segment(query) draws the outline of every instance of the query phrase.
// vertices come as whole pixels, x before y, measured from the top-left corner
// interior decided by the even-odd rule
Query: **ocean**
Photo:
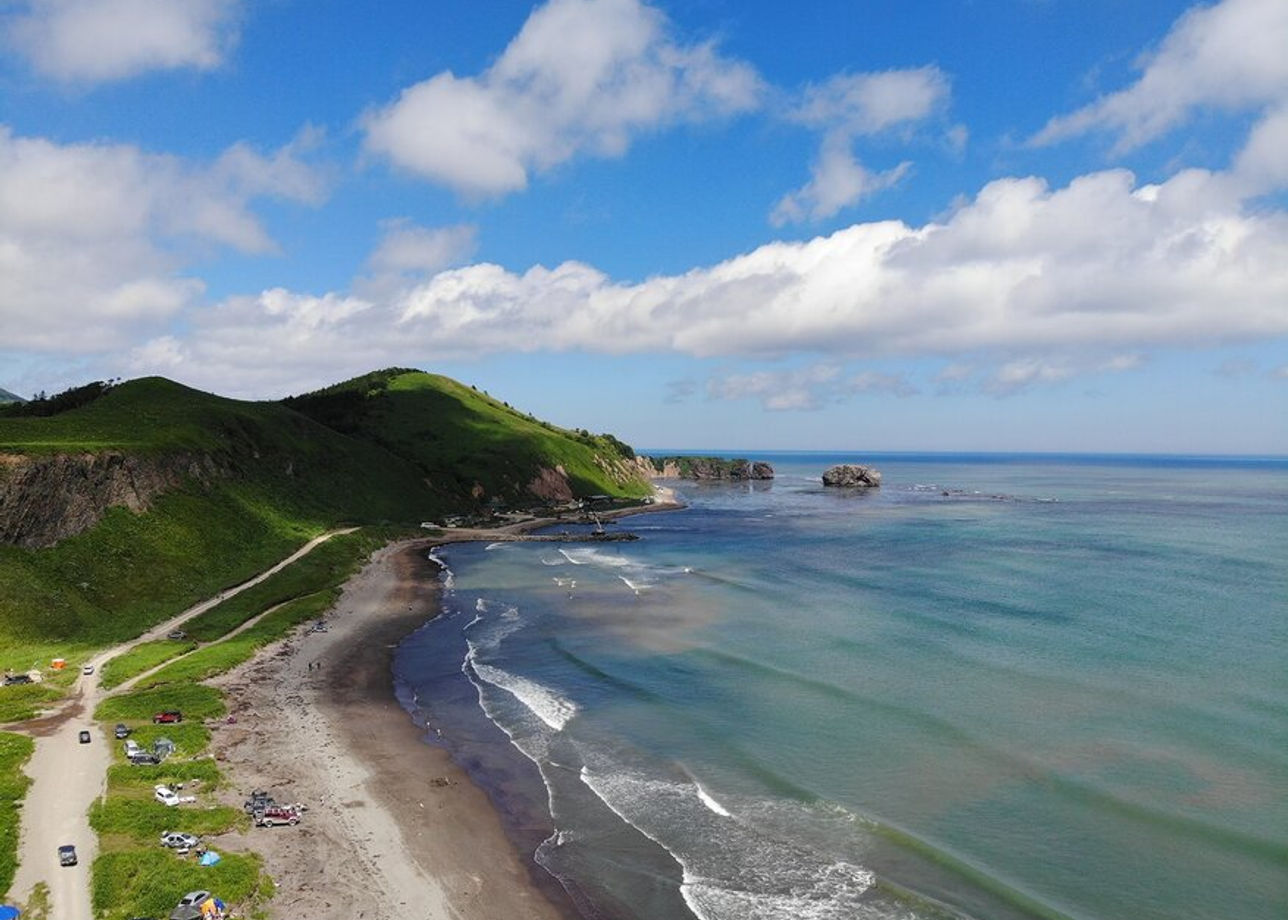
[[[631,543],[456,545],[435,551],[445,568],[444,614],[401,643],[394,660],[398,695],[433,743],[443,744],[493,798],[517,844],[587,918],[758,920],[765,918],[1211,920],[1280,920],[1288,914],[1288,459],[1059,456],[769,453],[774,481],[736,484],[675,483],[688,509],[626,518],[611,526],[640,535]],[[869,462],[884,473],[882,488],[859,493],[823,488],[821,472],[837,462]]]

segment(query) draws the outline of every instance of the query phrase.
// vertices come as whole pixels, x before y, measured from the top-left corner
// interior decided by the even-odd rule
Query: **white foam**
[[[870,871],[771,830],[732,814],[697,783],[651,778],[638,772],[608,765],[581,768],[581,780],[620,818],[670,853],[682,869],[681,897],[700,920],[780,920],[784,918],[811,920],[847,920],[880,916],[875,906],[865,903],[862,896],[875,882]],[[756,799],[746,803],[748,814],[756,813]]]
[[[715,800],[703,786],[695,781],[695,785],[699,799],[709,810],[718,815],[727,818],[732,817],[731,813],[722,806],[719,802]]]
[[[475,651],[472,647],[467,660],[480,679],[511,694],[551,729],[560,732],[578,711],[576,704],[537,682],[478,661],[474,655]]]
[[[499,542],[493,542],[488,544],[484,547],[485,551],[491,551],[509,545],[507,541],[503,541]]]
[[[643,568],[642,564],[621,555],[605,553],[593,548],[583,548],[570,551],[560,549],[559,551],[570,563],[577,565],[593,564],[607,567],[618,568],[628,567]]]
[[[646,590],[651,586],[646,583],[640,582],[635,582],[623,575],[617,576],[634,594],[639,595],[642,590]]]

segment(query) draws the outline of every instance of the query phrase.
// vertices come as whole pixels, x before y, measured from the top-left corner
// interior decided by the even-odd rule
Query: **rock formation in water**
[[[824,486],[835,487],[864,488],[880,487],[881,473],[874,468],[853,464],[841,464],[833,467],[824,472],[822,479]]]

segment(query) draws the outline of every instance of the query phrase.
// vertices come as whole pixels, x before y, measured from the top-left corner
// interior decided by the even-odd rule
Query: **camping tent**
[[[0,905],[0,920],[15,920],[20,916],[20,912],[18,908],[12,905]]]
[[[206,851],[200,858],[198,863],[202,866],[212,866],[221,861],[220,855],[214,851]]]

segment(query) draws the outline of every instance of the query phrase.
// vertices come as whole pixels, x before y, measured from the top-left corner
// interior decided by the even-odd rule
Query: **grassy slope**
[[[0,452],[47,454],[117,450],[146,454],[189,452],[209,455],[231,473],[205,484],[193,482],[162,495],[144,515],[113,507],[93,529],[40,551],[0,545],[0,666],[28,667],[33,659],[48,657],[49,645],[85,648],[121,640],[196,601],[253,575],[336,522],[418,519],[439,509],[413,466],[376,445],[344,436],[282,406],[225,400],[152,377],[124,384],[88,406],[48,418],[0,418]]]
[[[594,461],[596,456],[613,461],[624,456],[623,445],[613,440],[558,428],[526,415],[486,395],[445,377],[400,368],[375,372],[287,402],[291,406],[327,425],[377,443],[417,464],[441,495],[455,503],[466,500],[475,484],[482,485],[487,496],[524,499],[523,491],[541,467],[563,466],[577,495],[604,494],[639,497],[649,493],[644,481],[616,482]]]
[[[477,504],[470,491],[479,483],[487,495],[527,501],[525,489],[541,467],[563,466],[577,494],[644,495],[649,487],[641,480],[614,481],[595,460],[618,461],[630,450],[612,439],[557,429],[447,378],[413,371],[380,371],[282,404],[237,401],[203,393],[160,378],[144,378],[117,386],[86,406],[46,417],[0,417],[0,454],[79,454],[112,451],[148,456],[187,454],[208,456],[227,474],[167,491],[143,515],[114,507],[90,530],[40,551],[0,545],[0,666],[22,669],[60,653],[68,659],[133,635],[198,600],[253,575],[325,528],[340,523],[417,522]]]

